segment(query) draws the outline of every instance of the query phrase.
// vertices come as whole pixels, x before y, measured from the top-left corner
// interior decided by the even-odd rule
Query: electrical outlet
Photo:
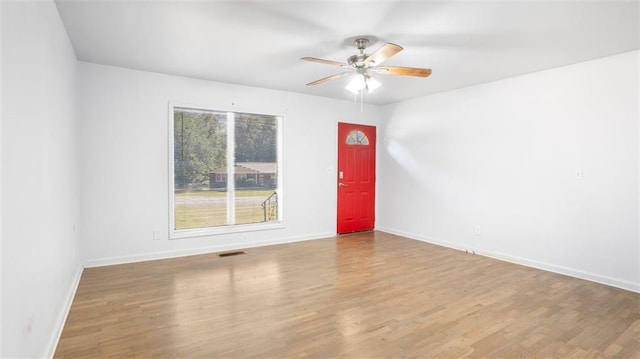
[[[476,225],[474,230],[474,234],[477,236],[480,236],[482,232],[482,227],[480,225]]]
[[[248,237],[248,234],[247,233],[243,233],[243,241],[247,241]]]
[[[161,240],[161,235],[160,231],[156,230],[153,230],[152,232],[153,240]]]
[[[583,179],[584,177],[584,171],[581,169],[577,169],[576,172],[576,178],[579,179]]]

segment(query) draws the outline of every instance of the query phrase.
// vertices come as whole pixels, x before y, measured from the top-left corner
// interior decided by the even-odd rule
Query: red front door
[[[338,123],[338,169],[337,174],[338,196],[337,221],[337,230],[338,234],[369,230],[374,229],[375,211],[375,175],[376,127],[372,126]]]

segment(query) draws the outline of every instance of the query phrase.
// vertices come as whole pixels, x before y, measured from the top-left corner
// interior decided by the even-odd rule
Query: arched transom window
[[[351,131],[347,137],[346,142],[349,145],[369,145],[369,141],[367,137],[362,131],[354,130],[352,131]]]

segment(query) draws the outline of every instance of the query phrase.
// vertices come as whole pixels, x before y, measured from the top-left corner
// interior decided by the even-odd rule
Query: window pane
[[[235,194],[234,198],[235,210],[235,224],[243,224],[276,221],[278,220],[278,200],[276,192],[278,176],[277,169],[277,118],[273,116],[236,113],[234,130],[235,136]]]
[[[226,166],[226,151],[227,143],[226,132],[227,115],[221,112],[174,108],[174,182],[175,190],[174,199],[175,229],[205,228],[215,226],[225,225],[227,221]]]
[[[355,130],[350,132],[346,140],[346,144],[351,145],[368,145],[369,143],[368,139],[364,133],[360,131]]]

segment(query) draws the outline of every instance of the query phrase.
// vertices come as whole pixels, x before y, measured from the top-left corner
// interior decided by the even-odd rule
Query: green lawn
[[[226,198],[227,192],[209,191],[192,191],[188,192],[175,193],[175,229],[182,229],[201,228],[225,225],[227,218]],[[260,223],[264,221],[264,213],[261,203],[275,191],[271,190],[240,190],[235,192],[236,203],[235,206],[235,216],[236,224]]]
[[[202,197],[226,197],[228,192],[222,191],[186,191],[184,192],[176,192],[176,202],[179,198]],[[265,198],[271,195],[275,190],[236,190],[236,197],[254,197],[256,196]]]

